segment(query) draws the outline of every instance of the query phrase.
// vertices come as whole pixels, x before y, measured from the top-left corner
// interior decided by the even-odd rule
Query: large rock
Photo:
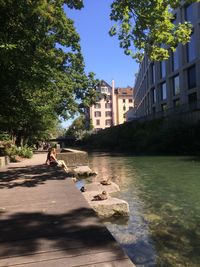
[[[73,173],[78,176],[90,176],[98,174],[94,172],[87,166],[79,166],[73,169]]]
[[[110,185],[103,185],[99,182],[92,182],[94,183],[87,184],[84,186],[87,192],[88,191],[97,191],[101,192],[105,190],[106,192],[110,193],[119,192],[120,190],[119,186],[116,184],[112,182],[111,183]]]
[[[99,191],[91,191],[87,192],[82,193],[90,205],[92,207],[99,217],[106,218],[112,217],[115,216],[129,216],[129,206],[127,202],[123,200],[116,198],[115,198],[108,196],[108,199],[104,200],[93,201],[93,197],[98,194],[99,194]]]

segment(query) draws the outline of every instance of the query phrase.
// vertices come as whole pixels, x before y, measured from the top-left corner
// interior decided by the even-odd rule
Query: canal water
[[[93,170],[99,172],[93,181],[98,181],[104,178],[109,178],[120,186],[121,191],[113,195],[125,200],[129,203],[130,211],[130,218],[119,219],[115,218],[105,222],[107,227],[124,249],[136,266],[153,267],[153,266],[180,267],[200,267],[200,159],[191,157],[143,156],[135,156],[118,154],[98,153],[93,153],[89,155],[90,166]]]

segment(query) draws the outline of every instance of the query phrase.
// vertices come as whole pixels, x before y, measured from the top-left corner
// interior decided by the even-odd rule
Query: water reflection
[[[124,155],[94,154],[90,156],[90,165],[98,174],[94,181],[100,181],[103,177],[109,178],[120,186],[121,190],[116,196],[127,201],[130,207],[130,217],[128,221],[122,223],[116,221],[106,222],[108,228],[125,249],[130,257],[137,266],[188,266],[193,267],[200,266],[200,193],[200,166],[199,161],[191,160],[189,158],[167,157],[133,157]]]
[[[125,200],[129,203],[130,213],[129,219],[117,219],[115,218],[106,222],[107,227],[113,235],[126,251],[129,256],[132,260],[137,266],[155,266],[155,257],[154,244],[152,240],[149,235],[149,228],[148,223],[144,220],[142,216],[143,212],[143,203],[139,196],[141,194],[138,183],[139,181],[137,171],[133,168],[131,168],[131,171],[127,169],[127,164],[124,164],[124,158],[118,154],[117,158],[116,155],[102,154],[93,154],[90,158],[90,165],[92,169],[98,172],[98,174],[94,179],[95,182],[99,181],[103,178],[108,178],[119,185],[121,189],[121,193],[114,193],[115,196]],[[131,179],[131,191],[130,188],[130,177]]]

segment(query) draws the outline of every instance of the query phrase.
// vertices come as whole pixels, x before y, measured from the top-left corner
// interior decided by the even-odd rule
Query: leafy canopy
[[[73,8],[79,9],[83,7],[82,1],[78,0],[6,0],[8,1],[0,0],[0,81],[1,85],[0,90],[0,128],[16,136],[30,136],[31,133],[48,129],[48,125],[54,125],[58,117],[68,118],[78,111],[82,102],[82,107],[90,105],[95,98],[92,86],[95,82],[93,73],[86,75],[84,71],[84,62],[79,42],[80,38],[76,31],[72,20],[64,12],[63,5]]]
[[[158,61],[169,58],[170,50],[174,51],[180,42],[184,44],[190,41],[190,37],[192,30],[192,25],[188,22],[179,23],[178,25],[173,24],[174,16],[172,10],[181,6],[182,1],[176,0],[114,0],[111,6],[111,19],[117,23],[110,29],[110,35],[112,36],[117,35],[121,46],[123,48],[126,55],[130,55],[140,61],[143,59],[144,53],[146,53],[152,61]],[[184,4],[190,4],[195,2],[199,2],[199,0],[186,0]]]

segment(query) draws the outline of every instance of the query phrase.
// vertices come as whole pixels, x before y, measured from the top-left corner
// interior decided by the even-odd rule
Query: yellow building
[[[115,88],[114,79],[111,86],[102,79],[97,90],[101,95],[101,96],[98,100],[95,105],[92,105],[86,113],[86,117],[91,121],[95,131],[96,131],[120,124],[125,123],[126,119],[125,113],[133,107],[133,90],[131,87],[123,88]]]
[[[116,125],[124,123],[126,121],[126,117],[125,115],[128,110],[132,109],[134,104],[133,101],[133,88],[129,87],[125,88],[117,88],[115,89],[116,103],[116,118],[117,120]]]

